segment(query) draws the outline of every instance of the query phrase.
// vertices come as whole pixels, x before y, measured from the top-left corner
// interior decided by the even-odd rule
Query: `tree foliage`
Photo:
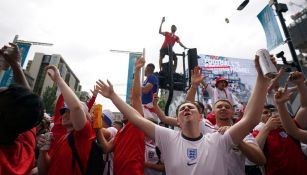
[[[57,89],[56,86],[52,87],[50,87],[48,86],[44,92],[43,95],[43,100],[45,105],[46,113],[50,114],[51,117],[54,113],[54,111],[56,100],[56,93]]]

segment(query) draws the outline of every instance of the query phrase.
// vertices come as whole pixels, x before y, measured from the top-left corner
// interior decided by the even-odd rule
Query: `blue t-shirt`
[[[145,94],[144,92],[142,95],[142,104],[146,104],[151,103],[153,99],[152,96],[152,95],[158,91],[158,79],[155,75],[151,74],[152,75],[149,75],[145,81],[144,80],[143,87],[145,87],[147,83],[151,83],[153,86],[153,87],[149,92]]]

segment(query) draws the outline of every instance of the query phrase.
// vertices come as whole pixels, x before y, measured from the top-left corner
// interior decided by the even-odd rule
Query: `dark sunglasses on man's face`
[[[64,113],[71,111],[69,109],[65,108],[64,109],[60,109],[59,114],[60,112],[60,115],[66,114]]]

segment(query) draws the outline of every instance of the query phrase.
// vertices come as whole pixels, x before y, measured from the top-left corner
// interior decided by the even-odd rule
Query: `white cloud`
[[[166,16],[166,21],[163,25],[163,30],[167,32],[172,24],[177,25],[177,33],[180,37],[182,42],[188,47],[198,49],[198,53],[244,58],[253,58],[256,50],[266,47],[265,35],[256,15],[263,9],[267,2],[254,0],[249,3],[243,11],[236,11],[237,6],[244,0],[226,0],[216,1],[192,0],[188,1],[180,0],[159,0],[153,1],[131,0],[114,0],[110,1],[102,0],[91,0],[87,1],[75,0],[30,0],[26,1],[10,0],[1,0],[0,5],[0,44],[2,45],[12,40],[16,34],[20,34],[20,39],[43,42],[49,42],[55,45],[51,47],[33,46],[31,49],[27,59],[32,59],[35,52],[43,52],[47,54],[61,54],[80,80],[84,90],[90,90],[98,78],[109,79],[115,84],[126,84],[128,56],[127,54],[110,53],[109,49],[140,51],[146,47],[147,62],[152,62],[158,66],[159,50],[163,41],[163,36],[157,34],[162,16]],[[289,20],[289,16],[300,8],[292,6],[285,15]],[[110,103],[100,97],[98,100],[104,104],[105,108],[113,108]],[[125,94],[125,87],[116,87],[120,94]],[[178,45],[173,49],[177,52],[183,51]],[[304,0],[292,0],[301,5]],[[230,22],[225,24],[225,18],[229,18]],[[280,0],[280,2],[289,2],[289,0]]]

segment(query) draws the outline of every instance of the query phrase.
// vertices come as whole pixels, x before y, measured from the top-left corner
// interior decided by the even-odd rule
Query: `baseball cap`
[[[109,127],[112,126],[113,121],[114,117],[114,115],[110,110],[106,109],[107,110],[103,110],[103,114],[101,115],[103,115],[103,119],[104,121]]]
[[[67,111],[69,111],[69,108],[67,104],[65,102],[64,105],[60,110],[59,113],[60,111],[60,115],[62,115]],[[82,108],[85,113],[88,112],[88,108],[86,104],[83,102],[81,102]]]
[[[216,84],[217,86],[218,82],[222,82],[222,81],[226,82],[226,86],[227,88],[228,84],[227,80],[223,77],[217,77],[216,80]]]

